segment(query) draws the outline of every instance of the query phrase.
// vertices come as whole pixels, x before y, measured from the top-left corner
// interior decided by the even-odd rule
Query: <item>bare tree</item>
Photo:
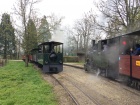
[[[64,18],[65,17],[60,17],[56,16],[53,12],[52,14],[46,17],[47,20],[49,24],[49,32],[50,30],[51,34],[54,34],[57,29],[59,29],[59,28],[61,25],[61,23]]]
[[[140,18],[140,0],[110,0],[112,1],[108,0],[107,1],[101,0],[100,3],[96,4],[97,7],[100,12],[104,15],[105,19],[104,23],[106,24],[101,24],[97,23],[100,29],[105,31],[106,32],[108,33],[106,34],[112,35],[116,35],[118,32],[118,34],[122,32],[127,32],[137,30],[139,28],[140,28],[139,24]]]
[[[31,49],[29,47],[29,43],[30,41],[28,37],[27,30],[27,24],[28,20],[32,17],[34,12],[35,12],[34,5],[35,4],[39,2],[41,0],[35,0],[37,1],[33,0],[20,0],[18,1],[16,6],[14,6],[14,13],[19,16],[21,21],[22,27],[21,31],[22,30],[23,39],[24,38],[26,39],[23,41],[26,41],[25,46],[24,44],[25,48],[24,50],[25,50],[26,59],[25,62],[26,60],[25,66],[28,66],[28,56]]]
[[[38,32],[38,36],[39,42],[49,41],[52,37],[53,34],[54,36],[55,31],[58,30],[61,25],[61,24],[63,17],[58,17],[54,14],[52,14],[48,16],[43,15],[45,16],[41,19],[40,23],[42,24],[39,25]]]
[[[68,41],[67,42],[67,46],[69,49],[70,51],[72,49],[74,54],[74,52],[77,53],[78,52],[79,38],[78,34],[75,34],[73,29],[67,28],[65,29],[67,33],[66,33],[68,37],[67,36]],[[68,52],[70,52],[69,50]]]
[[[95,23],[95,17],[92,12],[87,12],[89,13],[85,13],[84,17],[79,21],[77,21],[74,28],[77,34],[77,37],[79,37],[79,50],[81,50],[85,52],[83,53],[87,53],[89,43],[90,39],[92,39],[96,38],[95,29],[96,28]]]
[[[84,14],[83,18],[79,20],[76,21],[73,29],[71,33],[72,33],[71,36],[70,35],[72,41],[74,41],[77,46],[77,52],[81,52],[86,54],[88,49],[89,44],[91,40],[92,39],[96,39],[97,37],[99,38],[95,31],[96,27],[95,23],[96,19],[96,17],[93,12],[94,11],[90,11],[90,12]],[[69,39],[70,41],[70,38]]]

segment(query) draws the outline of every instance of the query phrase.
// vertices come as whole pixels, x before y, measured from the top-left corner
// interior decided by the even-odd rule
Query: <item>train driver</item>
[[[140,45],[138,44],[136,44],[136,49],[132,55],[140,55]]]

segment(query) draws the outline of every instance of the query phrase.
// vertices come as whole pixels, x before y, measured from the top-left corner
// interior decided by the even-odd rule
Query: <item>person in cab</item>
[[[134,55],[140,55],[140,44],[136,44],[136,49],[133,54]]]

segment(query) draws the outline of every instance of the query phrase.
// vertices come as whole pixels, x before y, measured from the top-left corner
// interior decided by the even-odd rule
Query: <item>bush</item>
[[[63,59],[64,62],[79,62],[78,57],[79,56],[64,56]]]

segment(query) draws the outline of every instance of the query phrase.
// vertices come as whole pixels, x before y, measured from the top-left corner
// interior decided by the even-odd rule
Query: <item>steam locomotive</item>
[[[133,53],[135,50],[135,46],[136,44],[140,44],[140,30],[133,32],[123,35],[108,39],[98,41],[98,43],[95,43],[95,40],[92,41],[92,46],[87,55],[86,62],[84,66],[86,72],[87,71],[94,71],[94,72],[109,78],[116,80],[123,81],[123,82],[135,87],[139,89],[140,87],[140,56],[138,55],[134,55]]]
[[[35,48],[31,50],[31,53],[28,58],[29,58],[29,61],[34,63],[40,67],[42,68],[44,74],[45,73],[57,73],[63,71],[63,43],[59,42],[52,41],[50,42],[45,42],[38,45],[38,48]],[[25,60],[25,58],[23,55],[23,60]]]

